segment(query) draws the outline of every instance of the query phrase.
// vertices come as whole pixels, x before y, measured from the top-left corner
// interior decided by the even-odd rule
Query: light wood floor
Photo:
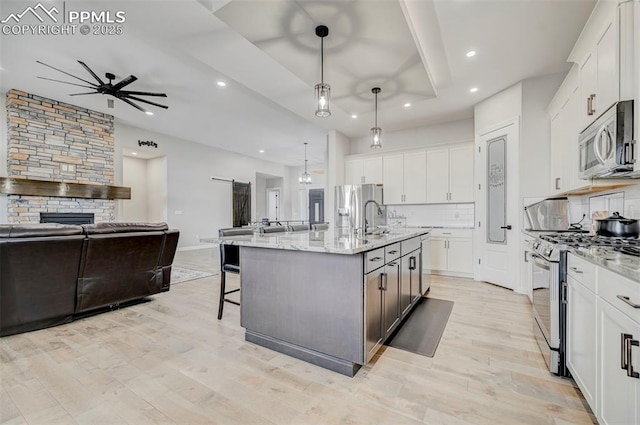
[[[594,421],[573,381],[549,375],[531,332],[531,309],[527,298],[500,288],[464,279],[434,277],[430,296],[455,301],[453,312],[434,358],[428,358],[384,346],[371,364],[363,368],[352,379],[245,342],[237,306],[226,304],[223,320],[216,320],[219,275],[174,285],[169,292],[154,296],[152,301],[53,328],[0,339],[0,420],[2,424],[321,424],[430,424],[445,425],[468,424],[522,424],[543,425],[590,424]],[[175,264],[192,268],[216,255],[202,251],[179,254]]]

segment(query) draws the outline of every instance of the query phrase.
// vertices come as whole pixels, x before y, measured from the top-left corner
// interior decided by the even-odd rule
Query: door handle
[[[416,268],[416,258],[415,256],[411,256],[409,259],[409,269],[411,270],[415,270]]]
[[[558,178],[555,178],[555,188],[556,190],[560,190],[560,180],[562,179]]]
[[[621,368],[627,370],[627,376],[633,378],[640,379],[640,373],[634,371],[632,361],[632,352],[633,346],[640,347],[640,341],[633,339],[633,335],[621,333],[621,338],[622,345],[621,362]]]
[[[568,268],[577,274],[583,274],[583,271],[575,267],[570,267]]]
[[[594,115],[596,111],[594,107],[593,106],[593,101],[595,100],[596,96],[595,94],[591,94],[587,99],[587,105],[588,109],[587,113],[589,116]]]
[[[512,228],[512,226],[511,225],[508,225],[504,226],[499,227],[502,229],[511,230]]]

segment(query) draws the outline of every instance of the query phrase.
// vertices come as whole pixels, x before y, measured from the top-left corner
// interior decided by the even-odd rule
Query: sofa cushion
[[[84,231],[87,235],[98,234],[122,233],[133,232],[165,231],[169,229],[166,223],[146,223],[124,222],[103,222],[94,224],[82,225]]]
[[[0,237],[17,238],[47,237],[52,236],[64,236],[81,235],[83,231],[82,227],[78,225],[68,225],[52,223],[27,223],[23,224],[12,224],[0,226]]]

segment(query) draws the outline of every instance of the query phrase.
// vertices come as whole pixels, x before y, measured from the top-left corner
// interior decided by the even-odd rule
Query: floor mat
[[[432,298],[423,298],[410,315],[387,344],[389,346],[429,357],[433,357],[447,323],[454,304],[452,301],[443,300]]]
[[[174,266],[172,266],[171,275],[171,284],[175,284],[183,282],[202,278],[215,275],[215,273],[206,272],[185,268]]]

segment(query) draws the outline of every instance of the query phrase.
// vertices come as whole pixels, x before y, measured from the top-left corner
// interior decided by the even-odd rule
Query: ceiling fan
[[[168,97],[165,93],[159,93],[123,90],[127,86],[137,80],[137,76],[131,75],[114,84],[113,81],[116,78],[114,74],[108,72],[104,74],[108,82],[105,82],[83,62],[79,60],[77,62],[82,65],[91,76],[95,79],[97,83],[92,82],[76,76],[47,64],[40,61],[35,61],[38,63],[81,81],[88,85],[79,84],[65,81],[42,77],[37,78],[91,89],[94,90],[90,92],[69,94],[73,96],[97,94],[109,95],[121,100],[139,110],[144,112],[149,115],[153,115],[153,112],[146,110],[132,101],[141,102],[168,110],[168,106],[157,103],[138,97],[143,96]],[[108,99],[108,107],[113,109],[113,99]]]

